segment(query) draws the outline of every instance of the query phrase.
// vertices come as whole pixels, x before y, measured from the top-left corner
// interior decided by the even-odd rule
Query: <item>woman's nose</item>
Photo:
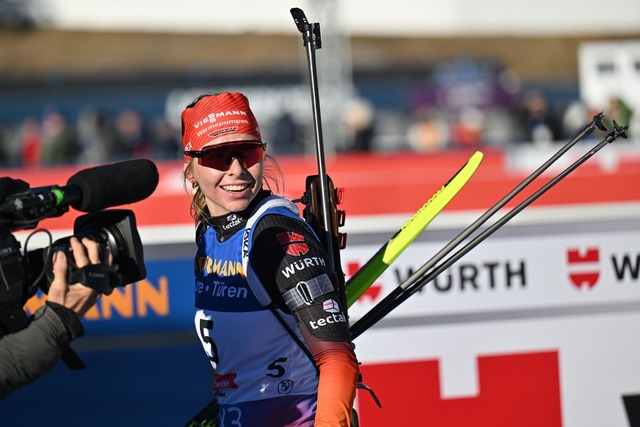
[[[231,163],[229,169],[231,173],[237,174],[241,173],[247,169],[244,166],[244,162],[241,156],[237,155],[232,155],[231,158]]]

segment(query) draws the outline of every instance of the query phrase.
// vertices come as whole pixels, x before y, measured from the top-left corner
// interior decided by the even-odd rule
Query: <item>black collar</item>
[[[272,194],[267,190],[261,190],[251,202],[247,208],[239,212],[234,212],[219,216],[202,216],[201,223],[206,226],[210,226],[215,229],[218,240],[222,242],[228,239],[239,230],[245,228],[246,222],[253,212],[257,204],[261,202],[265,198]]]

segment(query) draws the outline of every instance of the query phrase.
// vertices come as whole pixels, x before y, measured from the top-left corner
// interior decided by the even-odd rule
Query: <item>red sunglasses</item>
[[[185,155],[196,158],[201,166],[212,168],[222,171],[228,171],[234,159],[238,159],[242,164],[244,168],[249,168],[264,159],[266,152],[266,148],[267,144],[261,141],[249,140],[244,140],[240,141],[235,141],[203,147],[203,150],[193,151],[184,151]]]

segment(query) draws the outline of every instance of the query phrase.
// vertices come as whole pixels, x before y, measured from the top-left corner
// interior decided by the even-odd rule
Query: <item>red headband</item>
[[[250,108],[248,99],[242,93],[231,93],[225,92],[217,95],[207,96],[199,100],[193,107],[185,109],[181,114],[183,131],[182,137],[184,150],[201,150],[204,145],[220,137],[232,134],[240,134],[251,135],[261,140],[260,130],[257,121]],[[185,163],[189,160],[190,156],[184,156]]]

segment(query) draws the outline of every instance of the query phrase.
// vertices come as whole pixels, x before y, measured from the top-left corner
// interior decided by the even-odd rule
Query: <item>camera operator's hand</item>
[[[54,278],[50,286],[48,294],[48,300],[66,307],[73,311],[81,318],[99,299],[100,294],[93,289],[79,283],[73,284],[67,284],[67,269],[68,265],[67,256],[63,251],[56,251],[53,257],[53,268]],[[112,256],[108,249],[105,249],[104,257],[101,261],[100,253],[100,249],[97,243],[87,238],[82,238],[82,244],[77,238],[71,237],[70,242],[76,266],[82,268],[90,264],[97,264],[104,263],[111,266],[112,260]]]

